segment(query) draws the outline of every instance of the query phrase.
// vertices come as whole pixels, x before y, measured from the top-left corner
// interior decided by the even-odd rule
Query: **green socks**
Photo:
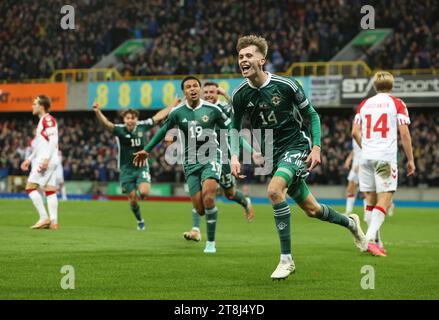
[[[321,208],[320,214],[317,218],[323,221],[325,221],[343,226],[349,228],[350,226],[350,219],[347,217],[341,214],[332,208],[324,204],[320,204]]]
[[[215,235],[217,219],[217,215],[218,211],[217,207],[212,207],[214,208],[207,208],[205,209],[207,236],[207,240],[213,242],[211,241],[215,241]]]
[[[231,199],[230,200],[234,201],[241,205],[242,207],[246,208],[247,206],[247,200],[245,196],[243,195],[241,191],[237,190],[236,191],[234,197]]]
[[[291,254],[291,230],[290,226],[291,222],[290,223],[291,214],[289,205],[285,201],[278,204],[273,205],[275,223],[278,234],[280,240],[281,254]]]
[[[192,212],[192,228],[196,228],[200,229],[200,224],[201,218],[197,211],[193,207]]]
[[[140,208],[138,204],[134,204],[136,205],[131,204],[131,209],[136,218],[139,223],[140,221],[141,223],[142,219],[140,211]]]

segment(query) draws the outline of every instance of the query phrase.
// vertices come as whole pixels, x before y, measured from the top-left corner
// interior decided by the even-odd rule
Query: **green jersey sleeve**
[[[218,108],[216,112],[217,113],[216,126],[217,124],[219,128],[224,129],[229,129],[231,122],[230,118],[219,108]]]
[[[154,120],[152,118],[148,118],[148,119],[142,121],[138,121],[137,125],[145,130],[147,130],[151,129],[154,125]]]
[[[144,150],[148,152],[148,153],[151,152],[154,147],[162,140],[163,140],[166,135],[167,131],[175,126],[175,121],[172,113],[170,113],[167,118],[163,125],[160,129],[152,138],[149,143],[145,146]]]
[[[123,124],[115,124],[113,129],[112,134],[117,137],[124,136],[126,134],[125,131],[125,127],[127,127]]]

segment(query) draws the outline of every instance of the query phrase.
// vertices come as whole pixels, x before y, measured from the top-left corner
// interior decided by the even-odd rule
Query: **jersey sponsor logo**
[[[276,105],[276,107],[280,105],[281,101],[281,97],[277,95],[275,95],[274,97],[273,95],[271,102],[272,102],[275,107]]]
[[[124,136],[127,138],[130,138],[131,136],[132,135],[128,134]]]
[[[252,103],[251,101],[247,104],[246,108],[247,106],[247,108],[254,107],[253,101]]]
[[[182,121],[182,123],[187,123],[188,121],[185,117]]]
[[[202,121],[206,123],[210,120],[209,119],[208,115],[204,115],[202,118]]]

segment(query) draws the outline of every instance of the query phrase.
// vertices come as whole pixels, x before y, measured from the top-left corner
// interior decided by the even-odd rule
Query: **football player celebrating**
[[[357,110],[352,131],[352,135],[362,149],[362,157],[360,163],[360,172],[359,177],[360,191],[365,193],[367,202],[365,216],[368,226],[366,237],[368,244],[368,251],[377,256],[386,256],[387,254],[382,244],[377,244],[375,240],[384,221],[387,209],[391,206],[393,195],[397,188],[398,169],[397,164],[397,131],[399,130],[402,144],[407,160],[407,175],[412,176],[415,172],[415,166],[410,133],[408,127],[410,120],[406,106],[404,102],[390,94],[393,88],[394,78],[389,72],[379,71],[374,76],[373,84],[377,94],[370,98],[363,100]]]

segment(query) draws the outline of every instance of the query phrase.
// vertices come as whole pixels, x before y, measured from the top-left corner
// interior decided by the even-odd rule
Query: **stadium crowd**
[[[127,39],[146,38],[152,39],[145,48],[145,53],[133,60],[122,58],[124,75],[191,74],[233,73],[237,70],[234,56],[237,37],[245,33],[263,34],[271,44],[266,70],[279,72],[284,71],[295,61],[327,61],[359,32],[361,16],[360,9],[363,4],[374,5],[376,13],[376,27],[393,27],[396,33],[385,47],[385,51],[367,52],[367,60],[372,67],[396,68],[415,68],[438,67],[439,61],[439,6],[436,0],[391,0],[387,1],[369,0],[327,0],[323,1],[287,0],[278,1],[274,0],[253,2],[229,0],[217,1],[185,0],[150,0],[146,5],[140,1],[118,0],[80,0],[75,2],[75,30],[62,30],[60,24],[62,14],[58,12],[66,2],[62,0],[27,2],[1,0],[0,5],[0,44],[0,79],[17,81],[28,78],[48,78],[55,69],[89,68]]]
[[[114,138],[99,125],[94,118],[86,117],[82,114],[56,115],[58,120],[60,137],[59,145],[62,152],[65,180],[88,180],[101,182],[118,181],[117,157],[118,153],[117,144]],[[400,159],[400,170],[399,179],[400,185],[411,186],[427,185],[432,186],[439,186],[439,167],[435,165],[439,160],[439,113],[411,113],[412,122],[411,129],[417,172],[415,177],[408,179],[405,174],[405,158]],[[322,165],[317,167],[308,178],[309,184],[317,184],[334,185],[346,183],[347,171],[342,167],[351,147],[350,132],[352,117],[341,115],[329,115],[323,114],[321,118],[322,128]],[[0,170],[6,171],[10,175],[26,175],[20,169],[20,163],[24,158],[27,146],[32,136],[32,130],[35,126],[35,121],[25,117],[7,119],[0,122]],[[154,151],[150,159],[152,182],[184,182],[182,167],[178,165],[169,165],[165,159],[166,142],[162,142]],[[267,176],[254,176],[252,166],[246,166],[244,170],[248,177],[248,182],[263,183],[267,180]],[[110,120],[118,122],[116,116],[109,116]],[[402,157],[404,152],[399,152]]]

